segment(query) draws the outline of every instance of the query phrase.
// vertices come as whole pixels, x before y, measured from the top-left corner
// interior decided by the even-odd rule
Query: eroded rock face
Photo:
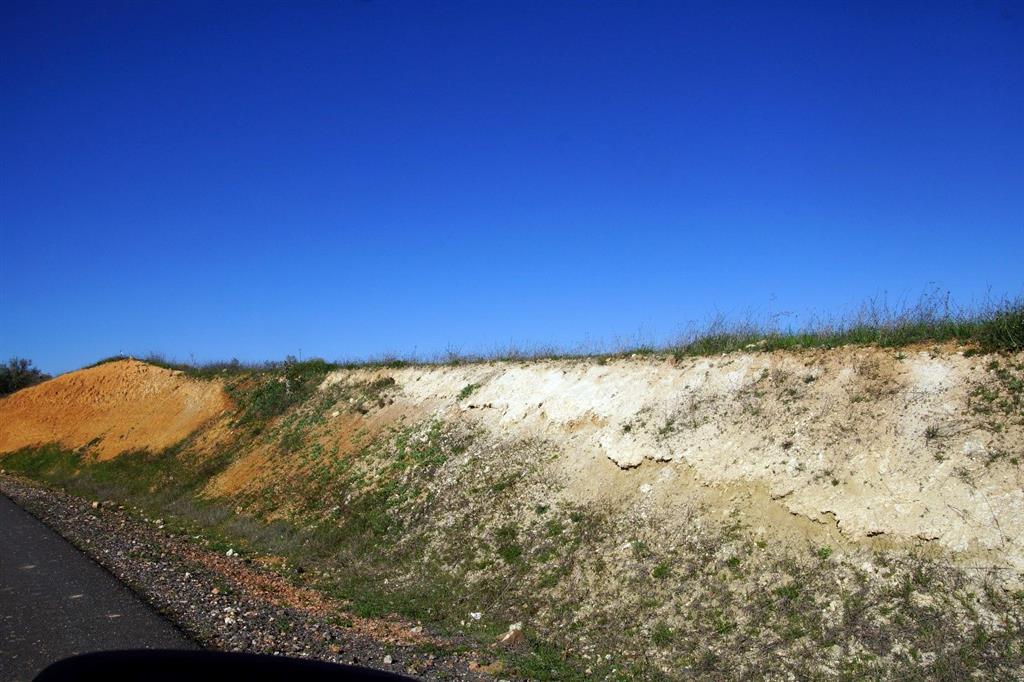
[[[617,490],[616,475],[594,464],[604,457],[622,470],[645,466],[683,468],[687,473],[655,484],[652,499],[666,501],[693,494],[694,486],[735,491],[753,487],[768,493],[761,502],[836,528],[854,542],[881,535],[897,540],[932,541],[953,552],[995,552],[1018,571],[1024,569],[1024,495],[1019,482],[1024,430],[1020,414],[980,404],[977,394],[1000,390],[993,366],[1024,374],[1022,357],[966,357],[953,347],[896,349],[861,348],[742,354],[680,360],[647,358],[608,361],[576,360],[486,364],[455,367],[411,367],[392,370],[345,370],[330,375],[324,385],[391,375],[401,388],[388,414],[473,420],[498,437],[542,438],[560,453],[564,470],[603,478],[589,495]]]
[[[339,370],[327,376],[320,389],[392,379],[388,400],[373,403],[373,410],[347,410],[336,404],[320,435],[339,457],[394,426],[434,419],[471,425],[498,442],[518,439],[544,443],[550,458],[542,463],[546,475],[559,482],[570,501],[600,502],[612,509],[627,509],[642,497],[653,511],[674,509],[682,501],[700,502],[717,514],[739,509],[749,521],[771,531],[797,522],[827,528],[853,543],[881,537],[894,542],[926,543],[964,557],[983,556],[993,564],[1024,572],[1024,492],[1020,484],[1024,429],[1019,388],[1024,377],[1024,356],[966,356],[953,346],[894,349],[859,347],[791,352],[750,353],[677,360],[665,357],[482,363],[468,365]],[[121,361],[71,373],[0,400],[0,453],[53,441],[71,449],[87,445],[102,459],[136,449],[158,451],[177,442],[231,408],[220,382],[192,380],[176,372],[133,361]],[[207,487],[212,495],[231,495],[275,477],[276,441],[255,442]]]
[[[89,445],[103,460],[133,450],[157,451],[175,444],[230,407],[230,402],[219,382],[192,380],[179,372],[132,360],[121,360],[66,374],[14,394],[0,401],[0,453],[14,451],[24,447],[52,443],[72,449]]]

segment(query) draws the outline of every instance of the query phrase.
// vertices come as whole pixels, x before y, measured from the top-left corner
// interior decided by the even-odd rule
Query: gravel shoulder
[[[0,492],[47,525],[111,573],[203,647],[216,650],[283,655],[367,666],[429,680],[480,680],[493,679],[480,671],[469,643],[434,637],[412,622],[357,618],[345,612],[344,605],[294,583],[232,550],[230,555],[204,547],[201,537],[183,536],[166,528],[162,521],[137,515],[133,510],[108,502],[93,502],[7,475],[0,475]]]
[[[192,649],[197,647],[169,622],[154,611],[114,577],[6,497],[0,495],[0,678],[9,682],[27,682],[51,663],[83,652],[121,649]]]

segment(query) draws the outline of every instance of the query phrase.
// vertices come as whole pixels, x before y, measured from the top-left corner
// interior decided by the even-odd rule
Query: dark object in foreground
[[[290,682],[330,680],[334,682],[355,681],[410,681],[412,678],[386,672],[353,666],[277,656],[205,651],[171,650],[129,650],[91,653],[67,658],[50,665],[35,678],[36,682],[79,682],[85,680],[101,680],[105,682],[197,682],[234,680],[286,680]]]

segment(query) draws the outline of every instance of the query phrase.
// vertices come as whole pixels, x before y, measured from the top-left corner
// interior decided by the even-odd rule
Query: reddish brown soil
[[[194,380],[181,373],[133,360],[122,360],[68,373],[0,400],[0,453],[8,453],[24,447],[56,442],[67,448],[77,448],[93,443],[91,450],[103,460],[127,451],[143,449],[155,452],[176,443],[230,407],[230,402],[220,383]]]

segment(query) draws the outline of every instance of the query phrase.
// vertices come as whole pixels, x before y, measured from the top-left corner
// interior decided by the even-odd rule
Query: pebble
[[[244,576],[261,574],[260,570],[241,563],[231,563],[240,570],[228,576],[218,574],[212,567],[218,563],[197,563],[185,557],[203,554],[214,559],[222,554],[202,548],[202,537],[160,532],[153,526],[164,523],[162,519],[141,521],[112,502],[101,505],[111,513],[93,518],[88,502],[62,492],[25,485],[6,477],[0,480],[0,491],[76,544],[169,617],[187,632],[203,632],[200,642],[205,648],[252,653],[296,655],[317,660],[383,665],[400,674],[412,672],[393,651],[395,644],[385,644],[354,628],[334,625],[329,617],[274,604],[247,589]],[[476,680],[480,677],[468,670],[468,661],[455,654],[438,656],[426,656],[427,673],[419,668],[414,674],[422,679]],[[142,545],[152,547],[158,552],[143,559],[125,549]],[[224,594],[217,583],[230,582],[231,590]],[[421,625],[409,628],[412,633],[424,633]],[[471,615],[477,621],[483,616],[478,612]],[[229,556],[240,556],[231,547]]]

